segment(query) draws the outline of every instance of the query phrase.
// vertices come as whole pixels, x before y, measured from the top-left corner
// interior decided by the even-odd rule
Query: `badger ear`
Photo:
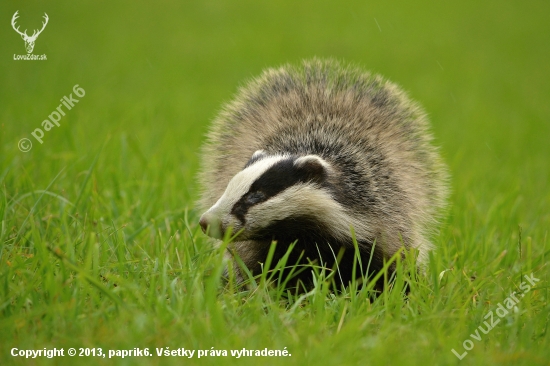
[[[251,157],[245,165],[245,169],[259,160],[263,159],[264,157],[268,155],[264,150],[256,150]]]
[[[263,150],[260,149],[260,150],[255,151],[252,156],[251,159],[258,159],[267,155],[267,153]]]
[[[297,158],[294,163],[294,164],[304,176],[304,180],[309,181],[313,181],[319,183],[323,182],[326,178],[331,168],[329,163],[320,157],[316,155],[308,155]]]

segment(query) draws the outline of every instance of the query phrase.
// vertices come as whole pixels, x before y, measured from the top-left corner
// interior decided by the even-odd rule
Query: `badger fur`
[[[253,275],[261,273],[272,241],[277,242],[272,264],[281,259],[291,244],[295,244],[286,265],[314,263],[339,270],[336,277],[344,285],[362,273],[353,273],[354,249],[352,234],[353,227],[364,271],[369,263],[369,272],[377,272],[401,247],[418,249],[418,263],[425,262],[431,246],[430,239],[445,206],[447,195],[447,170],[434,147],[424,112],[395,85],[381,78],[332,60],[313,59],[296,67],[290,66],[266,70],[263,74],[240,89],[234,100],[225,106],[212,125],[204,148],[200,184],[203,189],[200,205],[205,212],[200,219],[201,228],[210,236],[221,238],[229,229],[237,235],[230,247],[230,252],[238,255]],[[304,271],[299,280],[309,284],[312,277],[311,271]],[[246,278],[241,270],[235,265],[237,276],[241,282]],[[335,259],[342,248],[344,253],[337,264]]]

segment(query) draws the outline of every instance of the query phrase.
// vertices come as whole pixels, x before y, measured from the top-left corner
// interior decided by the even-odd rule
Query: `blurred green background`
[[[121,2],[93,1],[18,2],[9,0],[1,3],[0,104],[2,163],[4,167],[15,160],[20,168],[34,160],[56,160],[59,167],[94,153],[106,140],[113,157],[118,155],[122,138],[133,140],[143,160],[174,160],[186,199],[193,197],[194,188],[190,173],[198,167],[197,154],[203,133],[223,102],[229,100],[239,84],[266,68],[315,56],[335,58],[356,63],[399,84],[424,106],[433,123],[435,134],[453,173],[455,191],[461,195],[469,190],[477,200],[476,189],[490,181],[493,193],[520,189],[541,194],[547,190],[549,144],[550,46],[549,5],[548,1],[463,1],[459,3],[436,1],[335,2],[323,1],[195,1]],[[18,140],[29,135],[57,106],[61,97],[69,94],[76,83],[86,90],[86,97],[44,138],[44,144],[25,154],[17,150]],[[47,54],[48,61],[13,61],[13,54],[25,54],[23,40],[11,29],[10,18],[17,9],[20,15],[18,22],[22,29],[38,28],[45,11],[51,20],[36,42],[34,54]],[[122,163],[130,176],[141,175],[140,160],[134,154]],[[29,175],[36,177],[52,176],[56,172],[50,164],[38,164]],[[540,205],[542,200],[533,198],[530,204]]]
[[[329,57],[354,63],[401,85],[429,114],[436,140],[452,173],[452,206],[439,247],[454,246],[460,259],[482,269],[486,262],[475,258],[494,258],[505,250],[514,251],[520,226],[534,247],[547,248],[550,219],[550,18],[550,2],[545,0],[511,1],[343,1],[130,1],[0,1],[0,184],[9,203],[30,192],[45,189],[63,169],[50,190],[73,202],[80,201],[77,212],[93,220],[108,220],[133,239],[150,221],[172,211],[181,216],[187,207],[195,230],[197,214],[193,210],[198,188],[195,180],[201,143],[212,118],[246,80],[259,74],[264,69],[313,57]],[[59,126],[46,133],[40,145],[31,135],[77,84],[87,93],[61,121]],[[10,19],[18,9],[20,30],[39,28],[45,11],[50,22],[36,41],[33,54],[47,54],[47,61],[14,61],[13,54],[26,54],[22,38],[11,28]],[[13,223],[24,226],[25,218],[37,197],[28,197],[8,213],[15,216]],[[20,152],[17,141],[27,137],[34,143],[31,152]],[[6,252],[12,243],[8,238],[2,247]],[[0,258],[0,266],[6,266],[6,255]],[[90,167],[95,169],[87,187]],[[477,247],[479,241],[489,244]]]

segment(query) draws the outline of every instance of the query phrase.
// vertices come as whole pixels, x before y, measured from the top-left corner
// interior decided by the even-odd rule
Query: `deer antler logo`
[[[13,28],[17,33],[21,35],[25,43],[25,47],[28,54],[32,53],[35,43],[37,38],[47,25],[49,19],[47,14],[44,15],[45,22],[42,23],[42,29],[38,30],[34,30],[32,35],[30,36],[27,35],[26,30],[23,32],[19,31],[19,26],[16,27],[16,20],[19,16],[18,15],[18,11],[16,11],[12,18],[11,24]]]

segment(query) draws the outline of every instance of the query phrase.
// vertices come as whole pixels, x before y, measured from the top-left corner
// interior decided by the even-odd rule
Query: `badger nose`
[[[207,233],[206,232],[208,226],[208,223],[206,218],[204,215],[200,217],[199,224],[200,225],[203,232],[203,233]]]
[[[215,218],[211,217],[205,213],[201,217],[199,221],[199,225],[200,225],[203,232],[208,235],[215,238],[223,238],[223,230],[222,225],[220,220]]]

